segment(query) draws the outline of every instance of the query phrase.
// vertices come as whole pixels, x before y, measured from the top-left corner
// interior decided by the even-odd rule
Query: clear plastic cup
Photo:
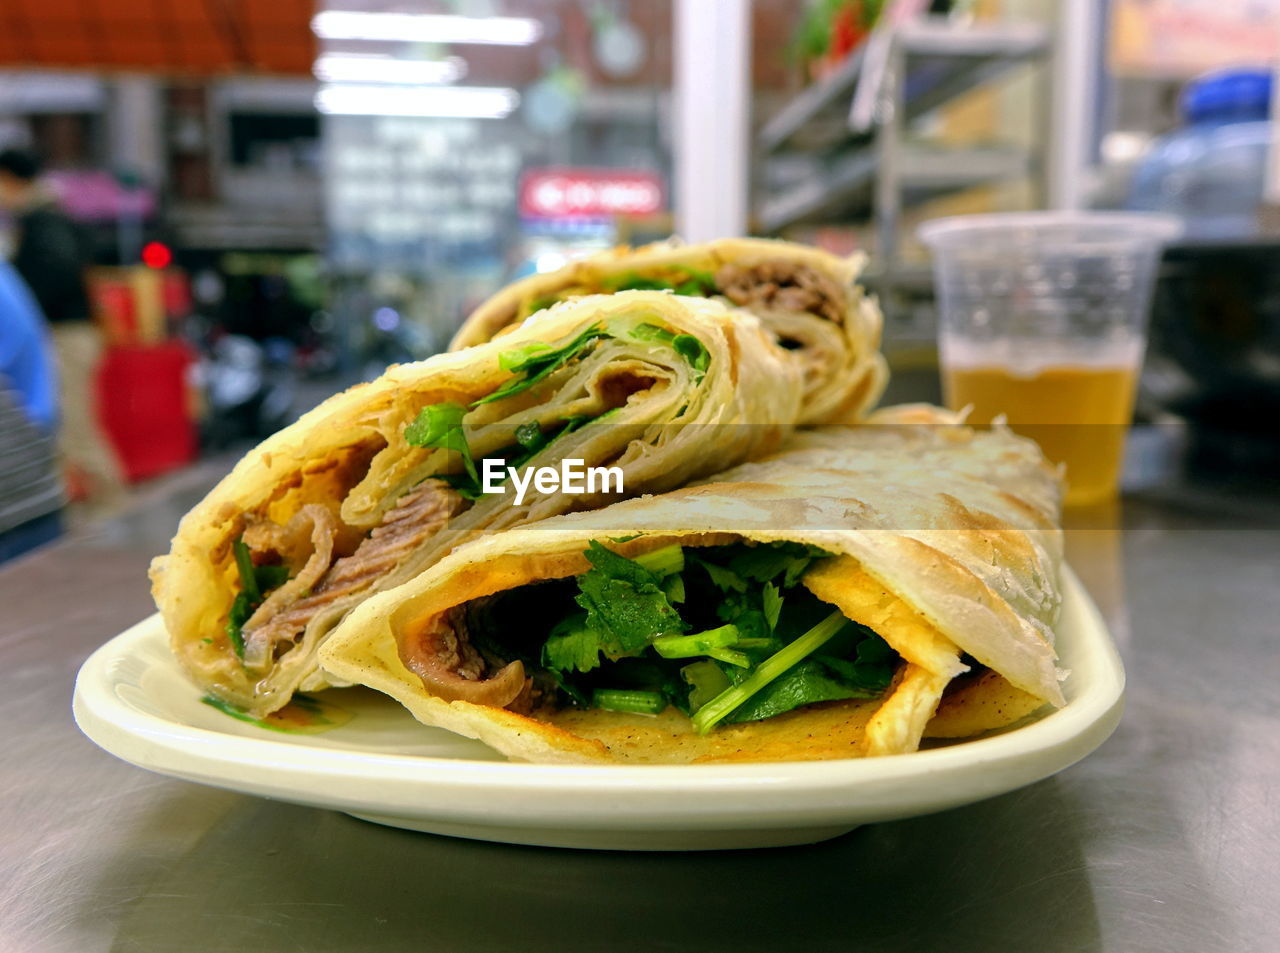
[[[970,420],[981,425],[1003,414],[1014,430],[1038,441],[1050,460],[1066,464],[1067,504],[1085,505],[1115,498],[1145,343],[1150,300],[1162,244],[1180,233],[1179,220],[1170,216],[1098,212],[1080,213],[1044,212],[952,217],[927,222],[918,233],[933,252],[939,311],[939,344],[945,399],[952,409],[972,408]]]

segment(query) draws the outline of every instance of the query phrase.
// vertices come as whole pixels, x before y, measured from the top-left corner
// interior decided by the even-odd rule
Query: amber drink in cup
[[[1162,243],[1178,233],[1177,221],[1169,217],[1112,213],[1020,213],[939,219],[923,225],[920,238],[933,250],[939,309],[939,348],[946,404],[953,409],[971,408],[970,421],[984,425],[1003,415],[1014,430],[1038,441],[1049,459],[1065,465],[1068,505],[1088,505],[1116,497],[1144,347],[1150,297]]]

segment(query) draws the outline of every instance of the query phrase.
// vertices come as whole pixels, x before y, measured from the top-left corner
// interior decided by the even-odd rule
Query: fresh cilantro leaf
[[[439,404],[425,409],[405,431],[406,438],[411,444],[456,450],[461,453],[465,472],[453,474],[441,473],[431,476],[450,486],[465,499],[473,501],[483,496],[478,472],[460,423],[466,409],[456,404]],[[557,439],[598,418],[580,415],[564,419],[560,429],[550,436],[545,435],[538,421],[529,421],[515,428],[514,439],[522,451],[508,461],[508,465],[518,469]]]
[[[849,660],[826,655],[814,657],[828,670],[830,675],[838,680],[853,693],[850,697],[860,697],[869,698],[879,696],[892,680],[893,670],[889,664],[869,666],[861,666]]]
[[[526,345],[499,354],[500,366],[519,375],[504,384],[489,395],[474,402],[473,407],[499,400],[524,392],[572,359],[578,356],[597,341],[608,336],[601,326],[597,324],[584,329],[577,337],[559,347],[544,345],[545,349],[532,350],[532,345]]]
[[[741,575],[728,568],[720,566],[701,558],[695,557],[695,561],[706,571],[714,585],[722,591],[742,593],[746,591],[748,583]]]
[[[674,342],[676,335],[672,332],[650,323],[643,323],[633,327],[626,331],[626,336],[633,340],[640,341],[650,341],[670,346]]]
[[[584,555],[594,568],[614,578],[626,581],[637,586],[648,584],[656,586],[660,578],[658,574],[648,569],[640,563],[611,551],[593,539]]]
[[[599,655],[602,647],[598,636],[586,626],[586,615],[576,614],[556,625],[542,649],[543,664],[550,669],[562,672],[572,670],[587,672],[599,666]]]
[[[589,625],[604,635],[606,648],[611,654],[626,654],[643,650],[652,638],[663,634],[683,631],[686,627],[662,591],[655,586],[636,587],[626,581],[610,578],[594,570],[580,579],[581,594],[577,598],[578,604],[587,610]]]
[[[891,648],[885,640],[877,635],[871,634],[857,645],[857,664],[861,666],[891,663],[897,656],[896,652]]]
[[[785,573],[781,588],[792,588],[814,560],[829,555],[818,548],[792,543],[778,543],[743,547],[729,559],[729,566],[740,575],[753,581],[762,583],[774,580]]]
[[[895,651],[881,638],[869,629],[855,623],[827,643],[820,654],[816,654],[812,657],[824,666],[830,675],[855,693],[854,697],[877,697],[886,689],[892,680],[898,657]]]
[[[803,575],[809,568],[816,557],[808,556],[810,557],[797,557],[788,563],[784,577],[783,586],[788,588],[795,586]],[[823,556],[828,555],[824,553]]]
[[[556,626],[541,649],[546,676],[579,705],[594,692],[632,691],[655,694],[693,718],[696,729],[705,734],[720,720],[751,721],[824,700],[877,697],[891,681],[896,655],[867,629],[850,621],[795,583],[813,561],[827,554],[814,548],[789,544],[738,545],[686,552],[674,545],[631,560],[592,540],[584,554],[592,569],[577,577],[577,612]],[[686,574],[689,561],[697,562],[706,571]],[[658,705],[646,695],[644,706]]]
[[[783,599],[777,586],[771,582],[766,583],[762,591],[762,610],[770,630],[776,629],[782,607]]]
[[[578,578],[580,592],[575,601],[587,612],[587,626],[598,634],[607,653],[621,655],[640,652],[657,636],[686,631],[688,627],[671,605],[661,587],[659,577],[634,561],[617,555],[593,540],[585,555],[595,568]]]
[[[788,643],[800,636],[831,613],[831,605],[820,600],[809,591],[801,586],[784,590],[787,594],[777,624],[771,634]],[[852,629],[859,630],[858,626],[850,623],[832,638],[832,643],[848,647],[844,653],[828,648],[828,654],[851,656],[856,639],[846,634]]]
[[[734,552],[729,560],[734,572],[742,577],[758,583],[766,582],[775,578],[783,572],[790,558],[780,547],[765,544],[744,546]]]
[[[686,334],[679,334],[674,338],[672,345],[676,352],[682,356],[699,375],[698,380],[705,374],[710,362],[710,355],[704,344],[696,337]]]
[[[730,593],[725,595],[716,609],[716,615],[721,621],[736,625],[745,638],[767,638],[770,634],[770,628],[766,617],[754,592],[740,594]]]
[[[554,350],[551,346],[543,342],[534,341],[514,349],[504,351],[499,354],[499,365],[504,371],[517,372],[524,370],[530,363]]]
[[[875,697],[881,694],[892,681],[897,654],[882,638],[864,629],[868,634],[858,642],[854,660],[825,654],[815,657],[851,690],[858,693],[857,697]]]
[[[778,715],[804,705],[866,696],[827,676],[819,663],[811,659],[798,664],[754,694],[724,719],[728,724],[760,720]]]
[[[674,332],[650,323],[643,323],[622,331],[620,323],[615,322],[611,327],[617,336],[624,336],[636,341],[651,342],[671,347],[690,364],[697,373],[699,380],[705,373],[710,363],[710,355],[704,344],[697,338],[692,335]]]

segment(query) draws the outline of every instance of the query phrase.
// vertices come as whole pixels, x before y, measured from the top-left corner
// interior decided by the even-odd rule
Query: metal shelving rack
[[[1050,32],[1039,24],[996,22],[961,25],[942,17],[924,17],[897,28],[890,38],[877,122],[870,132],[858,134],[850,129],[849,106],[860,82],[871,42],[864,43],[831,75],[800,93],[762,127],[756,138],[757,180],[756,225],[772,234],[794,225],[844,222],[875,217],[878,249],[876,270],[869,277],[883,297],[896,290],[909,290],[929,284],[926,270],[899,262],[899,224],[903,209],[912,203],[989,182],[1034,175],[1044,198],[1047,130],[1037,130],[1037,149],[998,145],[958,148],[924,146],[907,135],[918,118],[1024,64],[1044,60],[1051,52]]]

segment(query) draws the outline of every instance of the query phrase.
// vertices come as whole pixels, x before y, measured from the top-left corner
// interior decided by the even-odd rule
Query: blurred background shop
[[[0,147],[39,158],[41,186],[82,235],[92,322],[104,346],[91,382],[97,421],[126,481],[134,485],[270,433],[337,388],[442,349],[465,313],[511,277],[556,267],[575,255],[680,233],[691,241],[748,231],[872,254],[867,279],[884,303],[893,399],[938,399],[932,279],[915,226],[938,215],[1037,208],[1127,208],[1171,211],[1185,218],[1187,238],[1167,252],[1140,414],[1207,422],[1242,459],[1267,460],[1278,390],[1276,228],[1271,72],[1280,46],[1280,3],[1240,0],[416,0],[248,0],[161,4],[137,0],[7,0],[0,9]],[[21,216],[12,210],[0,226],[9,256],[21,238]],[[0,479],[0,533],[7,500],[26,484]],[[63,469],[71,497],[95,494]]]

